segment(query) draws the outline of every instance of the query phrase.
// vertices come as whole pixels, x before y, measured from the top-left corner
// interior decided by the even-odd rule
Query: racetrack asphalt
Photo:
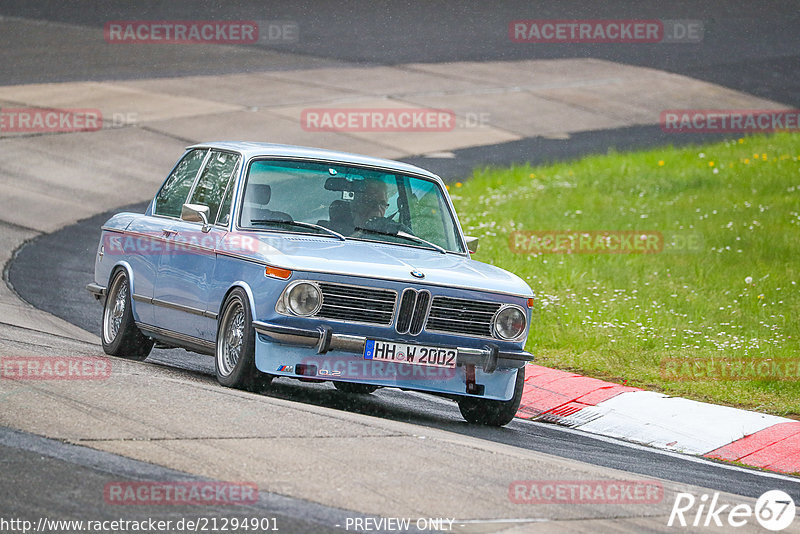
[[[0,60],[5,83],[20,83],[137,78],[178,74],[226,74],[246,69],[297,68],[311,64],[372,64],[429,63],[590,57],[675,72],[795,106],[800,106],[800,36],[796,31],[800,16],[796,2],[786,0],[757,4],[744,0],[689,2],[642,2],[635,5],[621,0],[602,2],[583,0],[563,4],[541,1],[513,0],[496,4],[442,0],[408,0],[401,2],[374,2],[363,0],[346,3],[323,1],[307,4],[286,0],[263,2],[256,0],[234,0],[223,4],[214,0],[130,3],[123,0],[104,1],[102,9],[81,9],[83,2],[6,0],[0,8],[0,15],[22,17],[65,24],[101,27],[110,20],[175,20],[196,19],[279,20],[296,22],[300,32],[297,41],[260,44],[250,46],[290,55],[290,62],[262,59],[261,64],[223,53],[194,57],[184,48],[177,57],[162,49],[158,53],[174,62],[153,62],[147,51],[139,50],[134,58],[122,51],[104,52],[95,56],[75,56],[75,49],[51,50],[38,61],[32,60],[40,50],[16,51]],[[531,44],[510,42],[507,24],[519,19],[644,19],[702,21],[703,41],[636,45],[618,44]]]
[[[185,2],[105,3],[103,9],[81,9],[82,2],[32,2],[8,0],[0,8],[0,15],[52,22],[47,31],[86,33],[73,27],[101,27],[108,20],[188,18],[231,18],[296,20],[303,36],[297,43],[239,48],[235,53],[225,46],[205,53],[121,49],[112,53],[90,41],[75,41],[74,47],[52,46],[45,55],[20,36],[5,36],[0,62],[4,85],[77,80],[134,80],[187,75],[230,74],[266,70],[377,65],[415,62],[480,61],[589,57],[669,71],[707,81],[790,106],[800,106],[800,38],[797,33],[798,10],[793,2],[778,2],[757,8],[747,1],[642,6],[634,15],[626,2],[609,2],[599,8],[595,2],[574,2],[567,11],[550,3],[512,2],[495,5],[436,2],[391,4],[360,2],[346,9],[323,1],[311,7],[292,2],[230,2]],[[656,451],[536,423],[516,421],[503,430],[465,426],[452,402],[384,389],[367,398],[344,396],[325,385],[278,381],[263,401],[282,400],[349,414],[448,432],[476,441],[575,460],[573,469],[585,463],[674,482],[752,497],[779,487],[800,499],[797,480]],[[7,267],[6,278],[26,301],[90,332],[98,333],[100,308],[82,289],[89,280],[100,224],[108,217],[106,212],[28,242]],[[462,179],[476,166],[570,159],[592,153],[719,139],[720,135],[668,136],[655,124],[571,133],[568,140],[540,136],[453,150],[447,157],[406,156],[402,159],[427,167],[448,179]],[[110,471],[96,463],[58,452],[61,443],[48,443],[51,452],[38,460],[31,452],[44,445],[34,436],[4,432],[6,450],[2,473],[20,477],[16,488],[24,495],[45,495],[26,508],[18,495],[0,495],[0,502],[31,513],[49,510],[62,518],[99,511],[96,494],[81,495],[74,478],[83,476],[101,483]],[[687,44],[626,46],[571,45],[537,46],[508,43],[507,21],[528,18],[618,18],[635,16],[641,18],[703,20],[706,31],[702,46]],[[181,351],[156,351],[149,361],[154,374],[169,372],[169,380],[214,385],[212,360]],[[287,531],[308,531],[305,514],[312,513],[326,529],[336,524],[340,509],[334,507],[304,508],[302,499],[262,509],[266,513],[285,512]],[[103,461],[123,463],[133,473],[177,477],[174,471],[113,455]],[[616,525],[588,521],[599,530],[647,528],[660,531],[665,523],[625,523],[624,517]],[[54,496],[44,490],[50,485],[63,490]],[[141,202],[130,209],[143,210]],[[551,522],[545,531],[558,528]]]
[[[327,384],[310,384],[288,379],[276,380],[264,396],[454,432],[478,439],[563,457],[640,475],[711,488],[720,491],[755,497],[770,489],[782,489],[796,496],[800,490],[800,480],[789,477],[774,477],[757,471],[655,450],[545,424],[516,420],[504,429],[482,428],[464,424],[453,402],[420,394],[414,395],[386,388],[368,396],[345,396]],[[8,280],[25,300],[90,332],[100,334],[100,307],[83,288],[93,276],[93,262],[101,225],[114,213],[121,211],[143,212],[147,204],[140,203],[90,218],[55,232],[35,238],[20,249],[9,267]],[[172,369],[180,375],[214,382],[214,366],[212,358],[180,350],[155,349],[147,362]],[[53,298],[53,287],[60,288],[58,298]],[[54,257],[59,258],[58,262],[47,261]],[[44,279],[50,281],[46,285],[39,282]]]

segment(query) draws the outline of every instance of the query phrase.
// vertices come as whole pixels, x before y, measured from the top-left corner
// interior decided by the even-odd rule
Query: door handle
[[[174,230],[168,229],[162,229],[162,233],[163,233],[165,237],[169,237],[172,235],[176,235],[178,232]]]

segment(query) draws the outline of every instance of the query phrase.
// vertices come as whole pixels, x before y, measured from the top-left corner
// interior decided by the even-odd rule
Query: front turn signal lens
[[[269,277],[281,279],[285,280],[291,277],[293,271],[289,270],[271,266],[266,266],[265,271],[265,275]]]
[[[527,306],[528,308],[532,308],[534,305],[534,299],[535,298],[531,297],[527,299]]]

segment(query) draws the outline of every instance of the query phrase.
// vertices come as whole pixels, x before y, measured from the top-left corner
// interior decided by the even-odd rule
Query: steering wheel
[[[413,235],[412,230],[404,224],[397,221],[391,220],[394,214],[390,217],[373,217],[364,222],[364,227],[366,228],[375,230],[386,233],[395,234],[400,231]]]

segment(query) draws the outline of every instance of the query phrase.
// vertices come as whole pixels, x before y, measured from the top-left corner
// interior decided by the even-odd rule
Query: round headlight
[[[309,316],[314,314],[320,309],[322,302],[322,296],[320,291],[316,285],[306,282],[296,284],[288,292],[286,303],[290,311],[296,315],[303,316]]]
[[[525,315],[519,308],[513,307],[506,307],[499,312],[495,318],[494,327],[495,332],[499,338],[507,340],[514,339],[520,336],[524,331],[526,324],[526,319]]]

